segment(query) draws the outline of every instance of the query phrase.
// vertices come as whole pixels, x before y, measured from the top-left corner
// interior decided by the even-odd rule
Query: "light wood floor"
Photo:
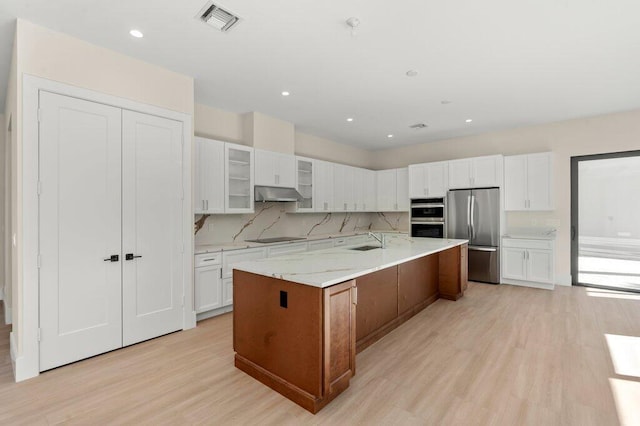
[[[44,373],[37,378],[13,384],[8,345],[9,327],[0,328],[0,424],[112,424],[400,424],[597,425],[632,424],[640,403],[640,378],[616,374],[604,334],[640,337],[640,297],[622,298],[592,297],[585,288],[558,288],[552,291],[471,283],[465,296],[457,302],[440,300],[357,356],[357,375],[352,379],[350,388],[314,417],[306,411],[233,367],[231,314],[200,322],[196,329],[167,336]],[[634,358],[629,358],[625,372],[633,371]],[[589,290],[600,296],[608,294],[600,290]],[[635,359],[636,372],[640,359]]]

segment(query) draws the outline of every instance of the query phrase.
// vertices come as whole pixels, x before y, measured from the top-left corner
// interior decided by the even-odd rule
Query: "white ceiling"
[[[391,1],[369,0],[220,0],[216,2],[239,16],[243,21],[226,35],[193,19],[206,0],[0,0],[0,105],[4,105],[4,88],[8,70],[14,20],[18,17],[124,53],[194,77],[196,102],[236,112],[258,111],[295,123],[298,130],[368,149],[380,149],[533,124],[640,108],[640,3],[636,0],[450,0],[446,1],[418,0]],[[345,22],[352,15],[362,21],[353,37]],[[138,27],[146,37],[134,40],[127,32]],[[420,121],[430,125],[426,130],[412,130],[407,127]],[[404,74],[411,69],[419,70],[418,76],[410,78]],[[279,94],[285,89],[292,93],[286,99]]]

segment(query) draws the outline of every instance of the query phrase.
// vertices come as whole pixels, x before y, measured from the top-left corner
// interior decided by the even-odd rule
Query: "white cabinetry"
[[[377,210],[382,212],[401,211],[407,211],[409,207],[408,182],[408,168],[396,169],[382,170],[376,172]]]
[[[296,157],[296,183],[295,187],[302,196],[303,200],[297,203],[296,211],[301,212],[313,212],[315,209],[315,180],[316,180],[314,164],[315,160],[302,157]]]
[[[254,152],[253,148],[240,145],[225,143],[225,179],[224,183],[225,197],[225,213],[250,213],[254,211],[254,169],[253,165],[254,159]]]
[[[544,288],[552,288],[554,281],[554,242],[550,240],[535,239],[503,238],[502,257],[502,281],[506,283]]]
[[[369,212],[376,211],[376,198],[377,194],[376,187],[377,187],[376,180],[376,173],[375,171],[363,169],[364,173],[364,198],[363,211],[367,211]]]
[[[222,261],[223,263],[222,278],[232,278],[233,274],[233,268],[235,264],[246,261],[263,259],[263,258],[267,257],[266,248],[254,248],[234,250],[223,252]]]
[[[195,150],[194,154],[195,158],[194,185],[194,212],[197,214],[215,214],[224,212],[224,142],[200,137],[195,137]]]
[[[206,254],[200,254],[195,256],[195,272],[194,277],[195,295],[195,313],[199,313],[223,307],[223,295],[222,274],[221,253],[208,253]]]
[[[322,250],[334,247],[334,243],[332,239],[323,239],[319,240],[313,240],[308,242],[308,251]]]
[[[293,188],[296,182],[296,161],[294,155],[256,149],[255,152],[255,185],[270,186]]]
[[[344,212],[353,210],[353,201],[354,171],[352,167],[340,164],[333,164],[333,193],[334,207],[333,211]]]
[[[487,156],[448,161],[449,189],[489,187],[502,186],[503,176],[503,158],[500,154],[493,156]]]
[[[396,170],[396,211],[408,211],[410,206],[410,201],[408,191],[408,168],[400,168]]]
[[[504,157],[505,190],[505,210],[511,211],[524,210],[553,210],[552,189],[552,156],[550,152],[542,153]]]
[[[448,189],[448,162],[435,162],[433,163],[427,163],[411,165],[408,167],[409,175],[409,197],[413,199],[431,197],[445,197]]]
[[[333,199],[334,177],[333,168],[334,164],[326,161],[315,160],[314,165],[315,168],[314,173],[315,199],[315,212],[329,212],[333,211]]]
[[[299,253],[307,251],[308,245],[306,241],[305,242],[289,243],[287,244],[271,246],[267,247],[267,257],[274,257],[289,254]]]

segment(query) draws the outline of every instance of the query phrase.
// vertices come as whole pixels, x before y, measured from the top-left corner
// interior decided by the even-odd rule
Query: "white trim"
[[[0,287],[0,301],[4,300],[4,287]]]
[[[5,314],[5,316],[4,321],[5,325],[11,325],[12,323],[12,311],[11,306],[7,306],[5,302],[4,310]]]
[[[191,115],[162,108],[29,75],[23,73],[22,82],[23,89],[22,152],[22,191],[23,199],[22,208],[23,238],[22,242],[23,270],[23,290],[21,352],[16,349],[14,344],[15,366],[14,370],[16,381],[21,381],[39,375],[39,343],[37,338],[39,319],[39,300],[37,258],[38,250],[38,226],[24,226],[39,223],[37,190],[38,170],[38,119],[39,91],[41,90],[148,114],[176,120],[183,123],[183,159],[183,183],[185,190],[183,205],[184,226],[183,231],[184,250],[183,255],[183,289],[185,296],[185,302],[183,317],[183,329],[195,327],[196,318],[193,302],[193,226],[191,160],[191,149],[193,142],[192,119]]]
[[[549,290],[554,290],[554,284],[542,283],[526,281],[513,280],[509,279],[503,279],[502,284],[518,286],[535,288]]]
[[[556,285],[563,286],[572,286],[572,278],[570,274],[568,275],[562,275],[558,278],[556,280]]]

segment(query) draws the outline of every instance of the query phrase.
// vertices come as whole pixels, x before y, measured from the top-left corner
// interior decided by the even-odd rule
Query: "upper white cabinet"
[[[408,190],[409,186],[408,175],[408,168],[400,168],[396,170],[396,211],[408,211],[410,207],[410,202]]]
[[[256,149],[255,152],[255,185],[284,187],[293,188],[296,183],[296,161],[294,155]]]
[[[433,163],[427,163],[412,165],[408,166],[409,180],[409,198],[415,198],[438,197],[444,197],[448,189],[448,162],[435,162]]]
[[[197,214],[207,214],[224,213],[224,142],[195,136],[194,206],[194,212]]]
[[[502,186],[503,176],[503,158],[501,155],[487,156],[448,161],[449,189],[489,187]]]
[[[409,207],[408,180],[408,168],[402,168],[400,169],[393,169],[377,171],[376,174],[377,198],[377,211],[387,212],[394,211],[407,211]]]
[[[329,212],[333,211],[334,168],[334,164],[326,161],[318,160],[314,160],[314,175],[315,197],[315,212]]]
[[[376,205],[377,203],[376,196],[377,198],[377,193],[376,172],[372,170],[361,169],[364,171],[364,194],[363,211],[376,211],[377,207]]]
[[[225,213],[250,213],[254,211],[254,169],[253,165],[254,159],[254,152],[253,148],[240,145],[225,143],[225,178],[224,182],[225,204]]]
[[[295,157],[296,167],[296,182],[295,187],[304,199],[298,202],[296,211],[301,212],[313,212],[315,209],[315,182],[316,178],[314,165],[315,160],[309,158],[299,157]]]
[[[511,211],[524,210],[553,210],[552,189],[552,156],[550,152],[510,156],[504,158],[505,187],[505,210]]]
[[[334,211],[342,212],[343,211],[354,211],[354,206],[353,198],[354,190],[354,182],[355,176],[353,167],[340,164],[333,164],[333,189]]]

